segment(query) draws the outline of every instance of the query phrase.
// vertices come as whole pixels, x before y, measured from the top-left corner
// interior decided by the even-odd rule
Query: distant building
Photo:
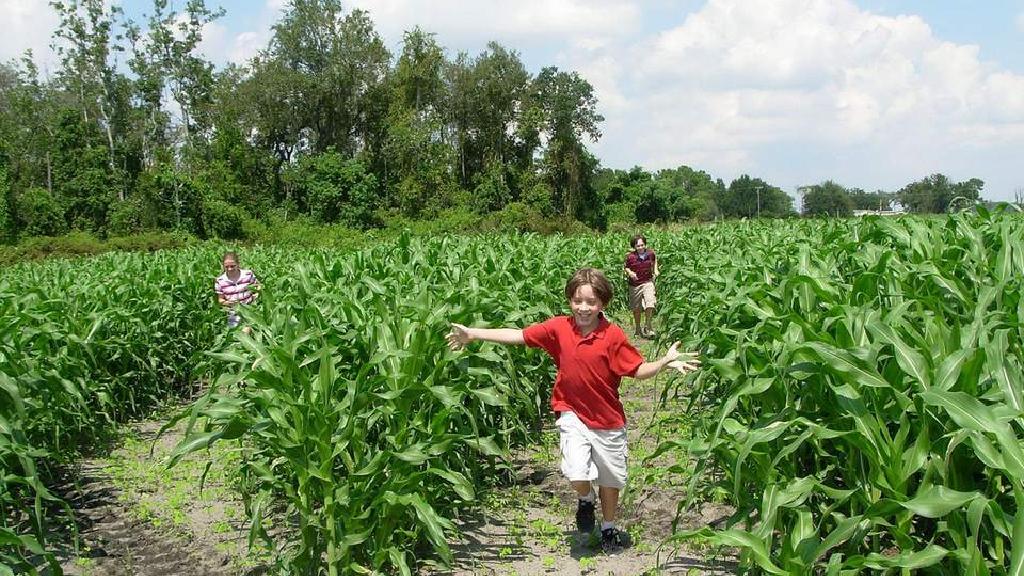
[[[903,214],[903,211],[887,210],[853,210],[852,215],[856,217],[873,215],[886,216],[894,216]]]

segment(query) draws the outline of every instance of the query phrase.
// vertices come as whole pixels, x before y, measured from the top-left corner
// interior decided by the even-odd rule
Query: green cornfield
[[[176,457],[226,442],[241,455],[238,482],[251,522],[250,539],[268,541],[280,572],[297,574],[412,574],[423,561],[447,562],[455,523],[487,491],[512,477],[508,454],[537,442],[554,369],[540,352],[519,347],[479,346],[455,354],[443,339],[451,322],[491,326],[524,325],[564,311],[562,288],[573,269],[594,265],[618,279],[629,238],[615,236],[415,237],[407,235],[354,252],[266,247],[243,251],[242,259],[265,283],[259,303],[242,312],[252,334],[227,333],[211,292],[221,247],[211,245],[146,255],[112,254],[87,260],[12,267],[0,271],[0,466],[0,574],[31,571],[52,560],[50,518],[65,509],[51,486],[87,449],[124,421],[199,385],[205,393],[166,424],[187,427]],[[1024,276],[1024,227],[1017,216],[984,213],[943,218],[732,222],[647,235],[662,262],[658,289],[660,337],[702,351],[706,367],[694,378],[666,378],[663,398],[683,398],[690,409],[662,416],[687,422],[692,434],[666,439],[651,458],[672,456],[686,480],[680,511],[723,496],[736,510],[721,526],[675,532],[673,542],[700,541],[738,551],[744,572],[786,574],[924,573],[939,574],[1024,574],[1024,533],[1024,448],[1021,281]],[[610,311],[625,320],[623,292]]]
[[[1024,574],[1024,376],[1021,353],[1024,342],[1024,228],[1019,217],[984,212],[970,216],[779,223],[720,227],[681,242],[676,251],[703,254],[694,266],[668,269],[666,282],[695,287],[688,298],[666,299],[663,320],[680,336],[699,340],[711,366],[689,390],[668,389],[665,394],[687,394],[700,432],[693,438],[666,441],[659,451],[683,450],[695,463],[708,463],[692,476],[690,505],[694,504],[703,478],[718,479],[705,489],[722,491],[737,511],[722,527],[678,532],[674,537],[740,549],[741,564],[749,573],[794,574],[924,573],[929,574]]]

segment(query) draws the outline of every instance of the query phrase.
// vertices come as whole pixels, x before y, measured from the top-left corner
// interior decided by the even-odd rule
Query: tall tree
[[[802,207],[804,216],[824,216],[844,217],[852,215],[853,205],[847,190],[843,186],[833,181],[829,180],[819,184],[810,186],[805,188]]]
[[[439,191],[445,187],[452,162],[444,128],[446,89],[442,72],[446,62],[443,50],[432,35],[417,28],[405,33],[402,50],[390,81],[391,95],[389,112],[387,118],[387,142],[384,151],[386,172],[384,185],[391,200],[403,214],[416,217],[422,209],[432,204]]]
[[[52,151],[56,137],[56,120],[59,103],[59,96],[50,85],[40,82],[38,70],[29,51],[22,60],[22,68],[12,69],[17,77],[6,88],[4,98],[5,125],[9,127],[5,132],[5,151],[8,157],[9,167],[8,177],[12,186],[12,192],[29,188],[44,186],[50,195],[55,194],[54,188]]]
[[[148,49],[150,53],[149,62],[156,63],[181,114],[181,127],[186,153],[193,154],[196,150],[196,137],[209,135],[208,131],[212,125],[210,116],[214,86],[213,65],[198,53],[198,47],[202,40],[204,28],[225,14],[223,9],[211,10],[206,7],[205,0],[188,0],[183,14],[168,9],[168,0],[154,0],[153,13],[150,17]]]
[[[390,56],[366,12],[357,9],[344,16],[340,0],[292,0],[280,21],[272,27],[274,31],[269,54],[303,77],[301,101],[296,103],[295,111],[300,117],[312,150],[318,153],[332,147],[343,154],[353,154],[375,146],[374,137],[382,134],[380,125],[387,110],[386,80],[390,64]]]
[[[963,182],[955,183],[943,174],[938,173],[907,185],[897,192],[898,201],[909,211],[917,213],[943,213],[947,211],[952,201],[958,197],[972,205],[980,196],[980,192],[984,185],[982,180],[973,178]]]
[[[68,91],[79,98],[78,106],[84,122],[97,121],[105,133],[109,152],[108,163],[112,170],[115,166],[115,142],[114,127],[111,116],[115,103],[115,63],[111,61],[112,52],[122,50],[113,34],[115,19],[122,9],[103,0],[63,0],[50,3],[59,15],[60,24],[54,34],[60,41],[54,46],[61,57],[62,65],[59,75]]]
[[[403,107],[414,110],[418,114],[438,110],[445,95],[444,80],[441,73],[445,62],[444,50],[436,41],[435,34],[426,32],[417,27],[410,31],[405,32],[403,36],[402,52],[399,56],[394,73],[393,86],[398,103]]]
[[[793,213],[792,199],[780,189],[771,185],[759,178],[753,178],[748,175],[742,175],[729,184],[728,189],[722,190],[717,202],[724,216],[739,217],[783,217]]]
[[[862,210],[887,211],[891,210],[891,203],[895,198],[895,194],[881,190],[870,193],[858,188],[852,188],[847,191],[853,204],[854,210]]]
[[[605,119],[596,110],[597,101],[591,85],[576,73],[561,72],[556,67],[546,67],[534,80],[531,91],[532,114],[528,113],[523,122],[534,122],[547,139],[547,146],[544,156],[544,164],[549,181],[556,195],[555,202],[562,215],[593,224],[599,223],[602,217],[600,204],[591,181],[597,162],[586,149],[583,140],[585,136],[596,142],[602,136],[597,125]]]
[[[132,104],[131,138],[140,150],[142,169],[154,168],[159,162],[170,161],[169,154],[172,148],[169,139],[170,115],[164,110],[162,102],[167,83],[167,79],[160,55],[151,48],[148,37],[136,23],[130,21],[126,23],[126,37],[132,52],[127,64],[135,76],[131,81]]]

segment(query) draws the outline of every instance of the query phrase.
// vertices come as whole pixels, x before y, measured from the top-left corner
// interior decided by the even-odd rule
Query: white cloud
[[[587,43],[602,43],[607,36],[621,36],[637,29],[641,22],[641,11],[637,3],[618,0],[521,0],[517,2],[498,0],[478,0],[472,3],[461,0],[434,0],[430,2],[419,0],[354,0],[350,6],[367,10],[383,35],[393,42],[401,39],[402,32],[417,25],[429,32],[437,33],[442,45],[462,47],[472,44],[479,45],[491,40],[537,39],[562,40],[568,38]]]
[[[1024,77],[979,60],[979,47],[943,41],[920,16],[883,16],[862,10],[847,0],[709,0],[700,10],[679,18],[679,24],[655,36],[620,38],[603,47],[577,44],[565,53],[569,68],[580,70],[595,87],[606,122],[597,152],[607,165],[626,167],[637,163],[653,169],[686,164],[709,171],[728,180],[745,172],[774,178],[787,187],[808,183],[808,174],[822,173],[861,187],[897,187],[935,171],[964,171],[967,178],[980,155],[1002,146],[1024,146]],[[806,156],[826,163],[819,170],[804,165]]]
[[[1017,15],[1015,20],[1018,31],[1024,32],[1024,10]]]
[[[203,40],[198,50],[219,67],[229,63],[245,64],[261,50],[265,48],[270,38],[270,32],[268,28],[258,32],[250,31],[238,33],[231,36],[226,28],[217,22],[206,24],[203,30]]]
[[[0,61],[6,62],[15,59],[20,59],[27,49],[31,49],[36,62],[46,66],[55,62],[55,56],[49,46],[52,32],[58,25],[58,16],[46,1],[39,0],[0,0],[0,12],[4,19],[4,32],[0,37]]]
[[[263,8],[259,10],[252,20],[254,29],[232,32],[220,20],[207,24],[203,31],[203,41],[199,50],[218,66],[228,63],[245,64],[259,52],[267,47],[272,36],[271,26],[277,22],[288,5],[289,0],[266,0]]]

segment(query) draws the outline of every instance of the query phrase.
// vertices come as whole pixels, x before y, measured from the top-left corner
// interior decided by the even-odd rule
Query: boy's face
[[[582,331],[588,331],[597,327],[599,316],[603,309],[604,305],[594,292],[593,287],[589,284],[583,284],[577,288],[570,301],[570,306],[573,317],[578,328]]]
[[[235,260],[228,258],[230,259],[225,259],[222,263],[224,271],[228,274],[232,275],[237,273],[239,269],[237,262]]]

